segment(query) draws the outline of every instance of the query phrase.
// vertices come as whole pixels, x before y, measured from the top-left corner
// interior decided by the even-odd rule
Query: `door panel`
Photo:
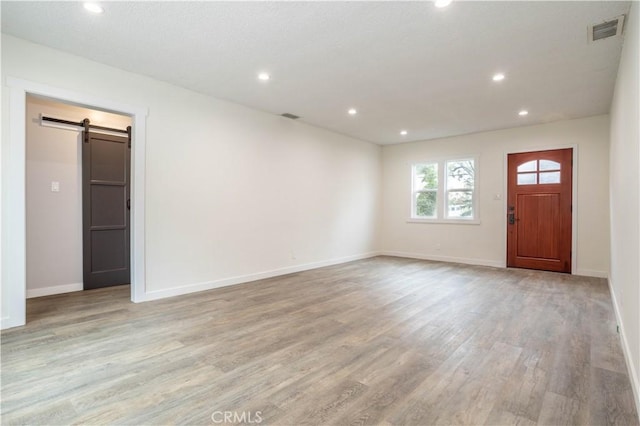
[[[126,244],[126,234],[124,230],[108,230],[100,230],[92,232],[91,241],[91,249],[92,253],[91,262],[91,269],[93,274],[101,274],[118,272],[127,267],[127,259],[124,250],[118,249]],[[122,284],[122,282],[115,281],[114,284]]]
[[[571,249],[572,149],[565,149],[513,154],[508,155],[507,266],[571,273]]]
[[[129,236],[129,211],[127,202],[129,198],[130,149],[127,138],[94,133],[89,133],[88,142],[84,143],[82,152],[83,196],[83,273],[84,289],[90,289],[130,283]]]
[[[559,247],[555,240],[552,236],[558,235],[560,227],[558,211],[560,207],[558,194],[519,194],[517,201],[517,210],[519,213],[519,219],[514,226],[518,226],[517,252],[519,256],[525,257],[549,259],[559,259]]]
[[[91,188],[91,222],[92,226],[122,226],[126,225],[126,203],[124,189],[122,186],[108,185],[100,185],[94,184]]]
[[[91,179],[95,181],[120,182],[124,182],[127,176],[125,164],[126,147],[128,143],[128,139],[121,137],[102,135],[90,133],[91,156],[92,160],[91,167]],[[121,141],[113,141],[114,137]]]

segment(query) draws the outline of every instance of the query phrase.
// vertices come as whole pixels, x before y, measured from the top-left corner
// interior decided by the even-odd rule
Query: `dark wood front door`
[[[127,138],[95,133],[89,133],[88,141],[82,143],[83,211],[83,289],[91,289],[130,283],[130,274],[129,201],[130,149]]]
[[[507,266],[571,273],[572,214],[572,149],[563,149],[512,154],[508,154],[507,244]]]

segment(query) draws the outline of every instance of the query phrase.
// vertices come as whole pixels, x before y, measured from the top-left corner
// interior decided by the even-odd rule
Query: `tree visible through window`
[[[478,218],[475,209],[475,186],[476,172],[474,159],[466,158],[467,159],[451,160],[414,164],[412,168],[412,217],[418,219],[428,219],[469,220]],[[444,194],[443,198],[438,194]]]
[[[446,165],[447,175],[447,205],[446,212],[447,218],[473,218],[474,214],[474,200],[473,200],[475,185],[475,169],[474,160],[470,159],[463,160],[447,161]]]
[[[414,180],[413,184],[414,192],[414,214],[416,217],[429,218],[437,218],[437,203],[438,181],[438,163],[432,163],[430,164],[419,164],[414,166]]]

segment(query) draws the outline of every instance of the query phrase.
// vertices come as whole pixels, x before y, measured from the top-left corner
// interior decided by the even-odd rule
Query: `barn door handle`
[[[130,199],[127,199],[126,206],[127,204],[127,209],[130,210]]]
[[[510,225],[514,225],[515,223],[515,211],[514,213],[515,208],[513,206],[509,206],[508,219],[508,224]]]

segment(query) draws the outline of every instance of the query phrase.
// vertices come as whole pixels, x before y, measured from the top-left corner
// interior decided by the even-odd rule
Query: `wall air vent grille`
[[[589,26],[589,42],[592,42],[612,37],[620,36],[622,34],[625,16],[622,15],[615,18],[602,23]]]
[[[295,120],[300,118],[299,116],[292,114],[288,113],[284,113],[280,115],[283,117],[289,118]]]

